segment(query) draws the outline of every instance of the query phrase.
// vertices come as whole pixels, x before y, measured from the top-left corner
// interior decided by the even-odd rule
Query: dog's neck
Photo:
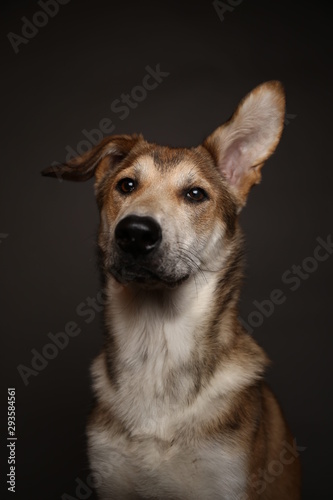
[[[200,378],[212,372],[217,359],[223,351],[227,351],[239,329],[237,325],[237,306],[239,290],[239,280],[241,260],[233,258],[218,272],[202,272],[190,278],[175,288],[165,288],[147,289],[137,285],[122,286],[110,276],[106,288],[107,302],[105,318],[106,324],[107,347],[114,373],[118,364],[123,371],[127,365],[139,368],[147,360],[162,364],[166,364],[176,370],[178,366],[195,365]]]
[[[260,378],[265,367],[266,359],[262,351],[251,339],[244,335],[237,321],[237,308],[240,272],[237,263],[234,259],[218,273],[206,272],[189,279],[177,288],[168,290],[147,290],[133,286],[122,286],[110,278],[106,286],[107,303],[105,308],[106,338],[104,351],[93,367],[95,389],[100,400],[132,434],[154,434],[164,440],[172,427],[194,414],[203,419],[210,415],[209,407],[213,413],[221,410],[215,399],[221,395],[221,404],[226,404],[230,391],[242,390]]]

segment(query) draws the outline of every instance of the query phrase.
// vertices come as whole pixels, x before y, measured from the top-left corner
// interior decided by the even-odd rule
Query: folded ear
[[[97,182],[101,179],[107,170],[127,156],[138,141],[143,140],[142,135],[117,135],[107,137],[92,149],[82,155],[75,158],[66,163],[45,168],[41,173],[46,176],[61,178],[66,180],[81,181],[86,181],[95,175]]]
[[[217,166],[235,196],[240,208],[245,205],[248,193],[253,184],[259,183],[261,179],[261,169],[265,161],[274,151],[279,141],[283,127],[285,112],[285,97],[283,88],[281,83],[277,81],[271,81],[258,86],[243,99],[230,120],[218,128],[207,138],[203,144],[213,156]]]

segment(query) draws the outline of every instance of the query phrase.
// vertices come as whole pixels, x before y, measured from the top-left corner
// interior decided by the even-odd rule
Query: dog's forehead
[[[162,171],[169,170],[177,166],[182,162],[190,157],[188,153],[185,149],[179,149],[164,147],[156,147],[151,149],[152,150],[149,156],[153,159],[154,165],[157,169]]]
[[[202,168],[200,155],[194,154],[192,150],[183,148],[171,148],[164,146],[157,146],[153,145],[149,148],[139,152],[132,160],[130,165],[140,177],[158,177],[161,179],[170,179],[177,177],[179,181],[190,182],[196,178],[201,177],[202,173]]]

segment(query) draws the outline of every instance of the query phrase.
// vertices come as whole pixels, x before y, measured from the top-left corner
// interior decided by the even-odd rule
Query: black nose
[[[156,248],[157,248],[161,241],[162,237],[162,233],[160,225],[151,217],[147,216],[143,216],[129,215],[121,220],[117,225],[115,231],[115,236],[118,246],[125,252],[130,254],[135,257],[142,256],[147,254]]]

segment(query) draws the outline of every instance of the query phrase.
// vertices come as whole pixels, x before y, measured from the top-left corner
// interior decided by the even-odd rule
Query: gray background
[[[6,35],[11,32],[21,35],[24,15],[30,20],[41,7],[34,1],[2,3],[1,25],[2,57],[1,155],[0,238],[2,377],[2,435],[6,436],[6,386],[17,387],[17,499],[60,499],[64,492],[76,499],[76,478],[87,479],[84,427],[91,402],[89,364],[100,348],[102,340],[100,312],[90,323],[76,312],[77,306],[99,292],[99,278],[95,260],[95,237],[98,221],[92,181],[78,185],[40,177],[40,170],[55,161],[65,160],[67,145],[75,149],[84,138],[82,131],[97,128],[101,118],[112,119],[116,133],[142,132],[148,140],[176,146],[194,146],[229,117],[239,100],[258,83],[279,78],[286,88],[288,121],[279,148],[263,169],[263,183],[254,189],[241,218],[247,241],[247,269],[240,309],[243,320],[256,309],[252,301],[267,299],[274,288],[282,289],[286,300],[252,332],[273,361],[267,377],[281,403],[298,444],[307,449],[301,452],[304,490],[303,499],[325,499],[331,497],[332,349],[332,255],[293,291],[282,280],[282,274],[313,254],[318,236],[326,240],[332,229],[331,103],[332,91],[329,13],[322,4],[294,5],[283,0],[230,2],[234,6],[221,21],[211,1],[125,2],[71,0],[33,37],[15,53]],[[33,348],[40,352],[49,341],[47,334],[61,332],[69,321],[75,321],[82,331],[36,376],[31,376],[26,387],[16,369],[19,364],[30,366]],[[113,101],[142,83],[147,64],[154,68],[157,64],[170,75],[123,120],[109,108]],[[4,440],[1,451],[3,460],[7,454]]]

